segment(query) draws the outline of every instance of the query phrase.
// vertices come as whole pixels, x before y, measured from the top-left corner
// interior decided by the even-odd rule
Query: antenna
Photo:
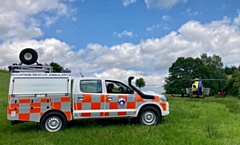
[[[79,73],[81,77],[84,77],[82,73],[80,67],[79,69]]]

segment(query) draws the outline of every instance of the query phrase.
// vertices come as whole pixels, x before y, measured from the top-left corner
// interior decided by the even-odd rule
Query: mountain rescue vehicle
[[[88,118],[126,117],[137,117],[142,124],[149,125],[155,125],[161,121],[162,117],[169,115],[169,104],[165,96],[154,92],[145,92],[141,91],[131,84],[134,77],[128,77],[128,84],[116,79],[111,79],[92,77],[85,77],[75,78],[71,84],[71,75],[70,71],[64,71],[61,73],[53,73],[51,67],[47,65],[43,65],[37,62],[38,55],[34,49],[28,48],[21,51],[20,56],[21,63],[9,66],[9,70],[11,74],[8,97],[8,106],[7,119],[10,120],[12,125],[22,122],[26,122],[30,121],[40,123],[40,129],[52,132],[56,132],[67,127],[67,122],[72,120]]]

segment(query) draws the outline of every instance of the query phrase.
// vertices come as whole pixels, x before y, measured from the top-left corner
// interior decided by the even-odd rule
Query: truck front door
[[[111,80],[107,80],[105,81],[106,91],[106,99],[105,112],[105,116],[115,117],[128,116],[133,116],[135,115],[136,107],[136,103],[135,96],[133,90],[123,83],[121,82]]]

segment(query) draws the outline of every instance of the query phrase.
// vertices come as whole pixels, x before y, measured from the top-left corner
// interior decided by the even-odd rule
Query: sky
[[[224,66],[240,65],[239,59],[240,49],[240,0],[37,0],[27,0],[23,1],[15,0],[0,0],[0,69],[5,69],[13,63],[19,63],[19,53],[25,48],[34,48],[38,53],[38,62],[43,63],[47,63],[56,62],[62,66],[71,70],[73,78],[80,77],[79,71],[85,76],[92,76],[108,78],[115,78],[127,82],[127,77],[132,76],[145,79],[146,85],[142,90],[151,90],[159,93],[164,92],[163,86],[164,82],[164,78],[168,76],[168,70],[178,57],[200,57],[201,54],[206,53],[210,56],[214,54],[219,55],[222,59]]]

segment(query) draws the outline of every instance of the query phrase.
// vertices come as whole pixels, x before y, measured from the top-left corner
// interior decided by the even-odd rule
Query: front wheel
[[[148,125],[155,125],[159,123],[161,118],[159,111],[154,107],[150,106],[146,106],[148,107],[143,108],[140,113],[139,118],[139,119],[141,123],[141,124]]]
[[[67,123],[66,119],[64,115],[58,112],[51,112],[47,114],[42,118],[42,119],[40,123],[41,129],[44,130],[51,132],[57,132],[57,131],[65,129],[67,127]]]

